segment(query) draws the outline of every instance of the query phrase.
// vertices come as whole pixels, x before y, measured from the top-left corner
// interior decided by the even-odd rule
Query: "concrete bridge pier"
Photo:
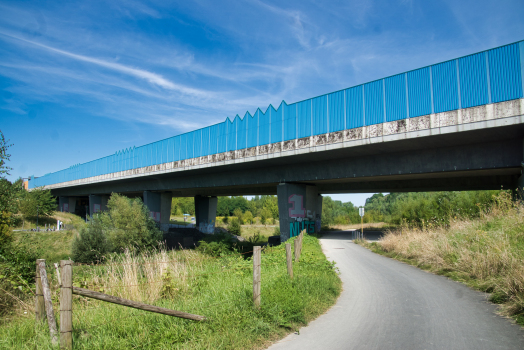
[[[76,197],[61,196],[57,199],[59,199],[58,211],[63,212],[75,213],[76,199]]]
[[[109,199],[109,195],[89,195],[89,215],[92,216],[93,214],[107,210],[107,203]]]
[[[309,233],[315,233],[320,231],[322,207],[322,197],[318,192],[317,187],[303,184],[280,183],[277,188],[281,243],[300,234],[301,231],[305,229]]]
[[[143,191],[143,202],[148,208],[150,212],[150,216],[160,225],[160,229],[166,233],[169,229],[169,224],[170,220],[171,210],[172,192],[159,192]]]
[[[217,197],[210,197],[198,195],[194,197],[195,203],[195,217],[197,229],[201,232],[209,234],[213,234],[215,229],[217,206],[218,201]]]

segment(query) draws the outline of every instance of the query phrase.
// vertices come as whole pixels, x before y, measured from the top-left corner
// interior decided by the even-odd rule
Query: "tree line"
[[[500,191],[441,191],[439,192],[399,193],[382,194],[382,193],[375,194],[366,200],[364,220],[365,223],[382,222],[398,225],[403,224],[414,226],[423,226],[430,225],[437,226],[448,225],[450,220],[458,218],[471,218],[478,217],[481,211],[491,207]],[[327,195],[323,200],[322,221],[323,225],[344,224],[356,224],[361,222],[357,207],[350,202],[344,203],[332,199]]]

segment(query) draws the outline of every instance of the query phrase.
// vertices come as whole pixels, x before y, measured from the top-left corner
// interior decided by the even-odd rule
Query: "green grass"
[[[337,275],[333,264],[327,261],[316,238],[305,235],[303,243],[302,257],[299,263],[294,263],[294,280],[287,275],[284,245],[265,249],[262,254],[261,309],[254,308],[252,300],[252,260],[236,253],[215,259],[194,251],[172,251],[141,258],[124,257],[122,261],[138,260],[137,280],[142,283],[161,278],[159,282],[145,285],[143,290],[132,291],[132,287],[121,288],[116,286],[132,283],[124,272],[126,264],[116,262],[110,267],[74,266],[74,285],[86,285],[91,289],[103,288],[106,293],[124,296],[128,293],[135,292],[145,300],[156,293],[161,297],[148,301],[159,306],[206,316],[208,321],[198,322],[155,314],[75,296],[73,304],[74,349],[259,349],[267,347],[271,342],[304,325],[327,310],[336,300],[341,290],[341,282]],[[22,315],[0,326],[0,348],[19,349],[52,349],[45,324],[36,327],[33,315]],[[149,269],[154,269],[157,277],[153,278]],[[57,295],[56,282],[53,287],[55,299]],[[167,265],[159,264],[166,259],[171,262]],[[122,269],[120,275],[114,273],[117,268]],[[110,276],[123,276],[112,280]]]
[[[27,247],[34,251],[36,250],[41,258],[47,260],[49,264],[70,258],[71,248],[73,240],[79,229],[85,225],[84,219],[69,213],[56,212],[52,217],[39,219],[39,225],[41,229],[44,227],[43,223],[52,224],[56,225],[56,220],[59,219],[66,225],[66,229],[59,231],[52,231],[46,232],[42,230],[39,232],[27,231],[28,227],[34,228],[36,226],[35,222],[25,222],[25,231],[15,230],[13,233],[14,244]]]

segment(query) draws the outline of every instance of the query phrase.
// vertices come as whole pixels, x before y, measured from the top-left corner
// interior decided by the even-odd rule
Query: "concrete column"
[[[70,211],[68,209],[69,204],[68,197],[59,197],[58,206],[58,211],[62,212],[66,211],[66,212]]]
[[[110,197],[109,195],[102,195],[101,198],[101,211],[107,211],[107,204]]]
[[[70,213],[75,213],[76,208],[76,204],[77,198],[75,197],[68,197],[68,208]]]
[[[309,233],[320,232],[320,226],[322,207],[322,197],[318,193],[316,186],[312,186],[297,184],[284,183],[277,186],[281,243],[289,239],[296,236],[304,229]]]
[[[102,196],[98,195],[89,195],[89,213],[87,213],[91,216],[94,214],[102,211]]]
[[[75,213],[76,201],[76,197],[72,197],[62,196],[63,197],[59,197],[59,202],[58,211],[63,212]]]
[[[161,219],[161,193],[154,192],[148,191],[144,191],[143,197],[144,199],[144,203],[150,211],[150,215],[156,222],[160,223]]]
[[[170,192],[159,193],[159,192],[144,191],[144,203],[148,208],[150,212],[150,216],[160,225],[160,229],[165,232],[169,230],[170,215],[171,209],[171,203],[172,193]]]
[[[197,228],[200,232],[209,234],[213,234],[215,229],[216,214],[218,201],[217,197],[195,196],[195,217]]]
[[[170,192],[163,192],[165,193],[161,193],[160,200],[161,204],[160,209],[160,222],[161,230],[165,232],[169,231],[169,227],[171,212],[172,197],[172,193]]]

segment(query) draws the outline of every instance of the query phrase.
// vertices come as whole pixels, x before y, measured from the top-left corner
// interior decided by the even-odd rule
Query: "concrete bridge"
[[[154,217],[165,230],[168,226],[172,196],[195,196],[197,226],[204,232],[213,232],[216,213],[216,196],[235,195],[278,194],[281,236],[284,241],[304,227],[312,232],[319,229],[322,209],[322,194],[340,193],[499,189],[516,189],[521,178],[523,157],[524,116],[523,81],[524,41],[505,46],[393,76],[289,105],[284,102],[276,109],[272,106],[222,123],[147,145],[118,152],[111,156],[29,180],[30,187],[43,186],[59,198],[60,209],[73,212],[87,204],[89,214],[104,209],[110,194],[114,192],[142,197]]]

